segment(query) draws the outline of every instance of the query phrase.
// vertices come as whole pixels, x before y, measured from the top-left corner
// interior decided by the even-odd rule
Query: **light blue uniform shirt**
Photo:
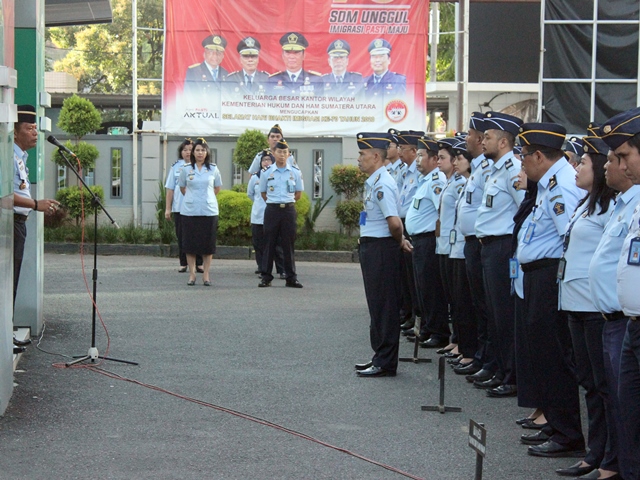
[[[412,204],[413,198],[418,187],[418,179],[419,173],[417,170],[417,159],[410,165],[405,167],[402,173],[403,178],[402,182],[402,186],[399,190],[398,210],[400,218],[404,219],[406,216],[410,206]]]
[[[617,267],[624,240],[628,233],[634,206],[640,202],[640,185],[634,185],[625,192],[618,195],[616,199],[616,205],[589,265],[589,285],[594,304],[598,311],[604,313],[610,313],[622,311],[617,295],[616,286]]]
[[[454,230],[454,225],[456,213],[455,205],[458,197],[464,187],[465,177],[459,174],[453,174],[448,180],[440,198],[440,206],[439,213],[440,227],[436,245],[436,254],[449,255],[451,251],[450,235],[452,230]]]
[[[485,179],[482,201],[477,211],[477,217],[475,225],[476,236],[480,238],[487,236],[498,236],[511,234],[515,225],[513,218],[524,198],[525,190],[516,190],[515,186],[521,166],[521,162],[513,157],[514,152],[510,151],[493,164],[489,177]]]
[[[303,182],[300,170],[296,167],[288,165],[279,169],[275,163],[266,170],[261,173],[260,180],[260,192],[266,193],[267,197],[266,203],[271,204],[290,203],[295,202],[295,192],[304,190]]]
[[[175,191],[174,192],[171,211],[179,213],[181,208],[183,197],[178,185],[180,174],[185,165],[191,165],[183,159],[178,159],[172,166],[169,171],[165,185],[166,189]]]
[[[454,221],[455,239],[455,243],[451,244],[450,258],[455,259],[464,259],[464,252],[465,238],[460,228],[460,213],[462,205],[466,204],[465,197],[465,190],[466,184],[470,180],[465,178],[466,182],[461,189],[455,204],[455,216]]]
[[[619,259],[617,270],[617,290],[618,300],[625,315],[630,316],[640,316],[640,298],[638,285],[640,285],[640,265],[627,265],[631,241],[635,238],[640,236],[640,202],[635,207],[631,221],[629,225],[629,231],[624,241]]]
[[[217,166],[213,165],[208,169],[203,165],[200,170],[197,166],[188,165],[183,168],[179,178],[178,186],[186,188],[186,190],[180,212],[181,215],[190,216],[216,216],[219,212],[217,199],[214,190],[215,187],[222,187],[221,177]]]
[[[251,224],[264,225],[264,214],[266,206],[266,203],[262,197],[260,190],[259,178],[257,174],[253,174],[249,181],[247,189],[247,194],[253,203],[251,211]]]
[[[405,222],[405,227],[409,235],[413,235],[435,231],[438,218],[438,209],[440,202],[440,197],[447,181],[445,175],[437,167],[425,176],[414,196],[411,206],[408,210]]]
[[[26,198],[31,198],[27,164],[28,153],[24,151],[14,143],[14,170],[13,183],[14,193],[19,196]],[[23,215],[28,215],[32,209],[31,208],[14,206],[14,212]],[[24,187],[21,189],[21,185]]]
[[[524,222],[522,228],[524,233],[521,237],[518,248],[518,260],[521,265],[545,258],[560,258],[562,254],[562,247],[564,234],[571,215],[575,210],[579,200],[587,193],[575,185],[575,169],[562,157],[554,163],[538,182],[538,189],[535,206]]]
[[[587,205],[588,201],[584,202],[574,213],[567,227],[565,234],[565,241],[569,240],[568,246],[563,256],[566,261],[564,277],[560,283],[559,298],[559,308],[562,310],[578,312],[595,312],[597,309],[591,296],[588,276],[589,266],[591,260],[602,236],[606,225],[613,211],[614,207],[612,200],[606,213],[600,214],[601,206],[597,203],[595,211],[592,215],[588,215]]]
[[[493,161],[485,158],[484,154],[482,154],[471,161],[471,173],[464,189],[463,195],[458,212],[458,225],[463,236],[472,236],[476,235],[475,226],[479,207],[482,201],[485,182],[491,172]]]
[[[398,205],[398,193],[395,181],[387,171],[384,165],[377,170],[365,181],[364,188],[364,206],[365,218],[364,225],[360,225],[360,237],[373,237],[380,238],[392,236],[388,226],[387,218],[391,216],[398,216],[397,203]]]
[[[258,172],[261,168],[262,150],[256,154],[248,170],[249,174],[254,174]],[[298,166],[292,154],[287,159],[287,165],[292,166]]]
[[[406,167],[402,160],[398,159],[393,163],[388,166],[388,170],[390,174],[396,183],[399,192],[402,188],[402,182],[403,178],[402,173],[405,171]]]

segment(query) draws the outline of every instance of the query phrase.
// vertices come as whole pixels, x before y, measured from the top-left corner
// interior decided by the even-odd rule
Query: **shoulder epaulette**
[[[489,165],[489,160],[485,158],[481,163],[481,166],[483,169],[488,167]]]
[[[322,76],[322,74],[318,72],[314,71],[308,71],[308,73],[309,73],[316,76]]]
[[[272,74],[269,75],[270,79],[272,77],[280,74],[284,72],[280,71],[277,71],[279,72],[276,72]]]
[[[432,180],[438,180],[439,178],[439,172],[434,172],[432,175]]]
[[[171,166],[172,167],[174,166],[182,160],[179,159],[175,161]]]
[[[191,65],[188,67],[189,69],[197,67],[201,65],[201,63],[198,63],[196,64]]]
[[[550,177],[548,185],[548,189],[551,190],[557,186],[557,180],[555,175],[552,175],[554,176]]]
[[[512,160],[510,159],[505,162],[505,167],[508,169],[512,168],[514,165]]]
[[[227,78],[228,77],[237,73],[241,71],[239,70],[237,70],[233,72],[227,74]]]

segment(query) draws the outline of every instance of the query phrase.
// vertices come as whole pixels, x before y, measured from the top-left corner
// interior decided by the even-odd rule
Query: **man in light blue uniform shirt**
[[[482,245],[481,260],[489,320],[489,341],[494,348],[498,366],[494,377],[484,382],[474,381],[475,387],[487,389],[487,395],[493,397],[507,397],[516,395],[516,371],[514,361],[514,302],[510,300],[511,282],[508,274],[511,245],[511,237],[514,226],[513,218],[524,197],[524,192],[516,190],[517,176],[520,170],[521,162],[514,157],[513,150],[515,139],[522,122],[519,118],[498,112],[487,112],[484,119],[484,131],[483,150],[486,157],[494,162],[489,177],[485,179],[482,201],[478,208],[475,228],[477,237]]]
[[[267,139],[271,153],[274,154],[276,145],[283,137],[283,132],[281,128],[277,123],[271,129],[268,134]],[[260,171],[260,166],[263,152],[262,150],[257,153],[252,162],[248,170],[251,175]],[[293,155],[289,155],[287,159],[287,164],[290,166],[298,166]]]
[[[450,333],[448,323],[448,312],[436,254],[436,225],[438,218],[438,207],[440,203],[440,198],[446,182],[446,176],[437,168],[437,155],[422,154],[419,158],[420,164],[420,169],[424,171],[424,178],[414,196],[412,204],[408,210],[405,222],[406,229],[411,238],[414,249],[413,254],[413,268],[416,285],[417,298],[422,316],[417,341],[424,342],[431,340],[440,344],[448,341]],[[438,147],[436,142],[423,135],[418,144],[420,152],[437,151]]]
[[[517,252],[517,260],[524,275],[524,303],[522,325],[523,338],[518,338],[518,344],[533,361],[524,369],[518,371],[518,398],[520,406],[540,408],[548,422],[551,435],[543,444],[528,446],[529,455],[548,457],[582,457],[586,454],[580,419],[578,386],[571,354],[572,345],[566,314],[558,310],[558,289],[557,276],[559,261],[563,251],[563,237],[571,215],[585,192],[576,186],[575,171],[567,161],[561,149],[566,135],[565,127],[552,123],[529,123],[523,125],[518,137],[522,148],[523,165],[527,178],[538,182],[538,190],[534,207],[522,225]],[[543,432],[535,435],[544,441]]]
[[[275,145],[275,155],[276,163],[260,174],[260,190],[267,205],[265,209],[264,223],[265,250],[263,255],[262,280],[258,287],[269,287],[273,278],[272,272],[275,253],[276,243],[280,239],[284,254],[284,266],[286,278],[286,287],[303,288],[302,284],[298,281],[295,266],[294,252],[297,224],[296,225],[297,215],[295,208],[295,202],[299,200],[304,189],[302,177],[299,168],[286,164],[290,151],[286,140],[282,139]]]
[[[355,365],[358,377],[371,377],[395,376],[398,362],[400,326],[397,316],[400,305],[401,251],[411,251],[412,247],[403,234],[403,226],[397,211],[397,189],[394,181],[384,166],[384,160],[389,142],[388,134],[381,133],[358,133],[357,138],[359,150],[358,166],[368,177],[364,187],[364,207],[360,217],[359,256],[370,317],[370,340],[374,355],[370,362]]]
[[[387,157],[385,160],[385,165],[388,171],[397,184],[398,192],[402,189],[403,172],[405,171],[406,167],[400,157],[399,143],[398,136],[400,132],[393,128],[388,130],[388,135],[390,139],[389,146],[387,150]]]
[[[464,252],[465,264],[473,305],[477,313],[478,321],[478,349],[474,357],[473,365],[466,367],[469,373],[466,377],[467,381],[480,383],[489,380],[494,376],[497,366],[494,348],[489,341],[488,332],[488,319],[487,303],[482,271],[481,256],[481,245],[476,235],[475,226],[479,207],[482,201],[485,182],[491,172],[493,161],[485,157],[482,146],[485,131],[484,114],[480,112],[473,112],[470,117],[468,134],[466,138],[466,147],[469,154],[473,157],[471,163],[471,173],[465,186],[459,208],[458,223],[461,233],[465,238]]]
[[[622,310],[629,318],[621,352],[619,386],[620,417],[624,419],[619,462],[621,476],[625,479],[640,480],[640,458],[637,454],[640,450],[640,296],[639,292],[640,278],[640,204],[636,204],[629,226],[629,231],[623,242],[617,268],[617,296]],[[601,128],[602,138],[609,146],[619,161],[621,172],[636,185],[640,185],[640,106],[617,115],[603,123]]]

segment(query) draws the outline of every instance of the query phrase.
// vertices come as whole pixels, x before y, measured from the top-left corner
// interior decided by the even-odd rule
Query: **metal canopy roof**
[[[112,20],[112,12],[110,0],[45,0],[45,27],[52,27],[82,25],[104,23],[110,23]]]

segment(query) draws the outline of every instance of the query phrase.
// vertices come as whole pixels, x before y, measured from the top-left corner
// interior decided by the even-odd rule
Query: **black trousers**
[[[449,259],[448,255],[437,254],[442,285],[448,312],[447,319],[448,321],[452,319],[454,315],[454,305],[452,300],[453,282],[453,274],[452,265]],[[456,337],[449,339],[453,343],[457,343],[458,339]]]
[[[252,243],[255,253],[257,266],[259,270],[262,270],[262,265],[264,254],[265,239],[264,236],[264,228],[263,224],[251,224],[252,232]],[[276,270],[279,274],[284,272],[284,266],[283,251],[279,241],[276,247],[274,261],[275,259]]]
[[[625,480],[640,480],[640,460],[638,454],[640,450],[640,321],[629,320],[623,342],[622,351],[620,360],[619,397],[620,412],[624,426],[622,434],[623,441],[621,446],[619,459],[620,467],[620,472]]]
[[[265,241],[262,266],[262,277],[268,281],[274,280],[272,273],[276,247],[279,239],[283,250],[283,254],[284,272],[288,281],[293,281],[297,280],[295,265],[294,252],[297,224],[296,225],[297,213],[293,202],[281,208],[279,204],[267,204],[265,211],[263,232]]]
[[[175,229],[177,240],[179,255],[180,266],[187,266],[186,254],[183,250],[183,243],[182,239],[183,235],[182,218],[179,212],[172,212]],[[200,267],[203,263],[202,256],[198,254],[196,257],[196,265]]]
[[[416,280],[414,276],[413,259],[413,254],[402,251],[400,262],[402,270],[402,276],[401,280],[402,292],[401,290],[402,300],[401,307],[399,311],[401,323],[405,320],[409,319],[413,317],[422,315],[418,299],[417,292]],[[404,228],[405,219],[402,219],[403,227],[403,233],[406,238],[411,238]]]
[[[412,239],[413,248],[413,267],[415,278],[418,302],[422,313],[420,335],[425,338],[432,337],[439,339],[448,339],[450,335],[447,304],[442,286],[438,257],[435,252],[436,242],[436,237],[414,237]]]
[[[477,328],[478,336],[477,340],[478,344],[476,353],[474,357],[476,362],[480,363],[484,369],[494,372],[497,368],[497,363],[494,346],[492,345],[489,333],[489,320],[488,316],[486,295],[484,287],[484,283],[481,260],[481,251],[482,247],[479,241],[475,236],[466,240],[464,250],[466,272],[470,290],[472,303],[477,315]]]
[[[372,360],[374,366],[393,372],[397,371],[400,330],[400,324],[398,318],[401,296],[401,270],[400,261],[401,251],[396,241],[390,237],[361,242],[359,249],[359,257],[370,318],[370,341],[374,354]]]
[[[581,427],[578,385],[573,360],[572,343],[566,314],[558,310],[557,261],[556,263],[531,271],[524,270],[524,299],[522,319],[522,329],[524,337],[519,344],[526,348],[532,360],[527,369],[517,377],[519,398],[521,390],[534,405],[541,408],[553,432],[551,439],[559,444],[575,448],[585,448]]]
[[[489,323],[489,337],[495,348],[498,367],[496,374],[502,378],[504,384],[515,385],[516,381],[514,334],[515,320],[514,303],[511,297],[511,280],[509,274],[509,263],[511,248],[511,237],[509,236],[482,245],[481,256],[484,284],[487,302]]]
[[[21,269],[27,233],[26,223],[23,221],[18,221],[14,220],[14,245],[13,258],[14,262],[13,291],[13,303],[14,307]]]
[[[473,305],[466,270],[465,259],[448,259],[452,265],[453,287],[452,293],[453,311],[452,321],[454,332],[457,331],[457,339],[458,349],[464,358],[474,358],[478,348],[477,322],[478,323],[477,313]]]

